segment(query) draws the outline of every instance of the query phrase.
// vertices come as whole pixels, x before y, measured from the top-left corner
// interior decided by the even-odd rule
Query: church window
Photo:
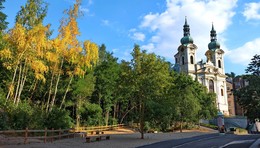
[[[222,61],[218,60],[218,67],[221,68],[221,62]]]
[[[182,65],[184,65],[184,57],[182,57]]]
[[[213,80],[209,80],[209,92],[214,92],[214,84]]]
[[[194,64],[193,57],[194,56],[190,56],[190,60],[191,64]]]
[[[221,96],[224,96],[224,92],[222,88],[221,91]]]

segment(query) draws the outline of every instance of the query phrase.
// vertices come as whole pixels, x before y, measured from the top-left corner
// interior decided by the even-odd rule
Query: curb
[[[260,148],[260,138],[256,140],[249,148]]]

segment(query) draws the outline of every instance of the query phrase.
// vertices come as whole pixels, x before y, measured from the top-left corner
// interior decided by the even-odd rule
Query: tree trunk
[[[66,95],[68,92],[73,79],[73,74],[70,79],[69,83],[67,87],[64,95],[59,109],[61,109],[66,97]]]
[[[11,84],[12,88],[13,87],[16,75],[18,67],[19,66],[16,66],[13,76]],[[8,93],[6,98],[6,102],[7,102],[11,94],[11,91],[14,91],[9,88]],[[10,86],[9,85],[9,87],[10,87]]]
[[[182,134],[182,130],[183,122],[181,118],[180,127],[180,131]]]
[[[50,107],[49,112],[51,112],[52,108],[53,108],[56,97],[57,92],[58,88],[58,86],[60,78],[61,72],[59,71],[57,78],[56,84],[55,87],[54,95],[53,95]],[[63,59],[62,59],[60,67],[60,71],[62,69],[63,63]]]
[[[48,112],[49,108],[50,99],[52,91],[52,88],[54,76],[54,71],[52,74],[51,81],[49,89],[48,98],[46,104],[46,114]]]
[[[108,126],[109,114],[109,110],[107,108],[105,115],[105,125]]]
[[[22,75],[21,82],[18,94],[17,100],[17,104],[15,105],[18,105],[20,101],[21,94],[23,90],[25,82],[27,78],[27,73],[28,69],[26,65],[27,65],[27,63],[25,60],[24,66],[22,71]]]
[[[117,107],[117,103],[114,104],[113,117],[113,126],[115,124],[114,121],[116,118]]]
[[[134,106],[126,112],[123,116],[120,121],[120,123],[121,125],[123,121],[126,116],[132,109],[136,108],[136,106]]]
[[[141,110],[140,108],[141,113],[140,118],[140,127],[141,139],[144,139],[144,104],[142,101],[141,106]]]
[[[15,93],[14,100],[14,104],[16,104],[17,100],[18,92],[20,85],[21,78],[22,68],[22,64],[20,64],[19,69],[18,79]]]
[[[35,83],[34,81],[31,87],[32,87],[34,88],[30,88],[29,91],[32,91],[29,101],[30,99],[31,101],[35,92],[38,81],[39,80],[35,80]],[[44,98],[44,97],[43,96],[43,98]]]

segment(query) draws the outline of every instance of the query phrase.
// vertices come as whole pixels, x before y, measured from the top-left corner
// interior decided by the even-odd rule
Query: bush
[[[82,110],[80,114],[81,114],[81,117],[82,121],[81,121],[84,126],[89,126],[102,125],[103,121],[102,115],[102,111],[101,107],[97,104],[93,104],[89,103],[85,106],[84,110]]]
[[[151,129],[150,124],[150,123],[146,121],[144,124],[144,131],[147,132]]]
[[[0,108],[0,120],[1,118],[0,123],[0,130],[5,130],[9,129],[8,124],[8,117],[6,113],[2,110]]]
[[[65,110],[60,110],[56,107],[54,107],[50,113],[49,113],[45,119],[45,124],[44,124],[49,130],[50,128],[59,129],[59,128],[64,129],[71,128],[73,125],[73,121],[71,117],[69,116],[69,112]]]
[[[9,116],[8,114],[10,121],[9,119],[10,128],[13,129],[21,130],[26,128],[27,126],[28,128],[30,123],[31,125],[31,122],[35,122],[31,120],[31,118],[34,114],[33,113],[34,110],[33,109],[29,104],[30,103],[24,102],[22,102],[17,106],[13,104],[9,104],[8,112]]]
[[[199,125],[206,127],[216,130],[218,129],[218,126],[210,124],[206,124],[202,123]]]

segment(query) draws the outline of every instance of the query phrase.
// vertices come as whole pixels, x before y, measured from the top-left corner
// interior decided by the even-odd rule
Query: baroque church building
[[[181,40],[181,44],[178,48],[178,52],[175,55],[175,68],[178,72],[182,72],[190,75],[193,79],[198,81],[202,84],[208,88],[209,92],[214,92],[217,96],[216,101],[217,109],[225,115],[229,115],[228,106],[227,94],[226,87],[226,77],[224,69],[224,51],[220,48],[220,44],[217,40],[217,34],[212,23],[212,28],[210,32],[210,42],[208,45],[208,49],[205,53],[206,58],[207,58],[206,62],[201,61],[197,62],[195,61],[196,57],[196,52],[198,48],[194,43],[192,38],[190,35],[190,28],[187,22],[187,20],[185,17],[185,23],[183,27],[184,35]]]

